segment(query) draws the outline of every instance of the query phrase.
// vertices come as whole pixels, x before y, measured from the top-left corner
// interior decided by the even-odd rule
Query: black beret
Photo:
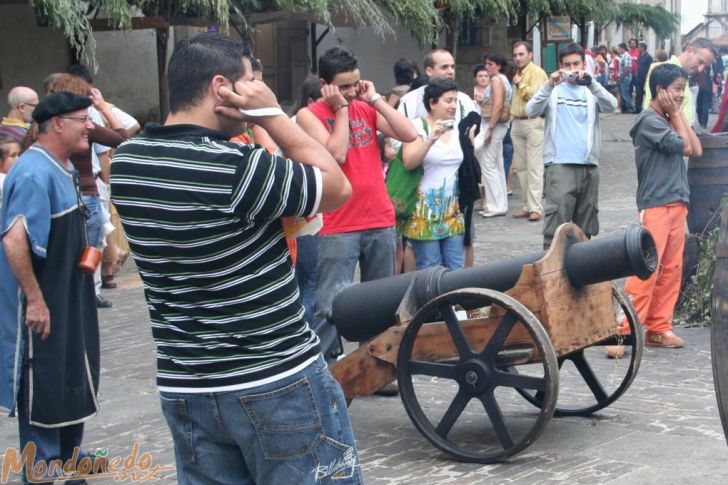
[[[34,110],[32,116],[33,120],[40,124],[55,116],[58,116],[66,113],[88,108],[92,103],[89,98],[68,92],[57,92],[47,96],[41,100]]]

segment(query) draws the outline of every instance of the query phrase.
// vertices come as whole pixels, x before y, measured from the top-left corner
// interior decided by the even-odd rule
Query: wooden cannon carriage
[[[611,280],[632,274],[646,279],[655,269],[657,260],[654,242],[648,231],[633,225],[622,235],[588,241],[576,225],[566,224],[559,228],[550,251],[482,267],[453,271],[437,268],[351,286],[336,296],[331,320],[347,340],[369,341],[331,366],[332,373],[341,385],[348,400],[372,394],[397,378],[403,405],[416,428],[435,446],[462,461],[485,463],[498,462],[528,447],[542,432],[552,415],[588,415],[611,404],[627,390],[639,368],[643,336],[631,303]],[[581,379],[584,391],[557,401],[561,367],[566,362],[573,364],[569,377]],[[607,362],[604,345],[623,344],[627,350],[623,359]],[[607,380],[597,375],[595,360],[610,371]]]

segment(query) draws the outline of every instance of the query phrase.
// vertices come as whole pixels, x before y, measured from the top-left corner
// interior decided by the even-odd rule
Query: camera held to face
[[[562,80],[569,82],[573,82],[578,85],[585,86],[589,86],[592,82],[592,77],[585,73],[580,77],[578,73],[574,71],[566,71],[561,73]]]

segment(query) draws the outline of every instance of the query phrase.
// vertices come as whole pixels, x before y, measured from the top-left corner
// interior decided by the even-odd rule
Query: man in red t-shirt
[[[323,98],[299,111],[296,122],[311,136],[325,146],[338,162],[352,186],[352,198],[336,211],[324,214],[323,228],[320,232],[320,247],[316,302],[315,321],[310,322],[320,338],[323,355],[330,360],[340,351],[335,329],[328,321],[334,295],[353,281],[356,264],[359,263],[362,282],[394,275],[395,251],[394,209],[386,190],[377,137],[377,130],[389,137],[405,142],[415,141],[417,133],[411,121],[391,107],[376,91],[373,83],[361,80],[357,59],[349,49],[340,46],[329,49],[319,58],[318,66]]]

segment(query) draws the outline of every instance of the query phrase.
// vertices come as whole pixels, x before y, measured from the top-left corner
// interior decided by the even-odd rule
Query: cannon
[[[354,285],[335,295],[330,319],[344,339],[367,342],[332,365],[331,372],[340,383],[349,402],[354,398],[370,395],[397,378],[402,404],[418,431],[436,447],[459,460],[480,463],[499,462],[525,449],[541,434],[552,416],[587,416],[611,404],[627,390],[636,375],[641,358],[643,334],[631,302],[612,280],[633,275],[647,279],[657,267],[657,252],[651,234],[640,226],[629,226],[623,234],[589,240],[575,224],[564,224],[557,230],[550,250],[481,266],[452,271],[434,268]],[[624,358],[607,363],[605,345],[621,345],[627,349]],[[578,389],[565,396],[559,396],[559,378],[579,382]]]

